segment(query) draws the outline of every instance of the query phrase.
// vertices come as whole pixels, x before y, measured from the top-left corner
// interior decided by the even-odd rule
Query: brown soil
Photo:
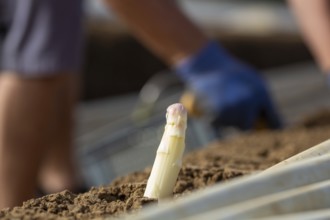
[[[194,190],[206,187],[233,178],[253,172],[264,169],[284,159],[319,143],[329,138],[330,128],[330,115],[329,111],[324,111],[304,119],[302,123],[292,128],[281,131],[268,131],[246,134],[233,138],[213,143],[202,149],[190,153],[185,156],[183,166],[174,190],[174,198],[179,197],[193,192]],[[142,207],[158,201],[143,197],[147,179],[151,169],[147,167],[144,171],[136,172],[126,176],[120,177],[107,186],[91,188],[89,192],[77,195],[67,191],[45,196],[41,198],[28,200],[22,206],[0,211],[0,219],[90,219],[95,218],[102,219],[109,216],[115,217],[121,214],[131,212],[138,212]]]

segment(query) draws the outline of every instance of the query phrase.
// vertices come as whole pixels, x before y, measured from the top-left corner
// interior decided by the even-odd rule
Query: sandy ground
[[[181,197],[194,192],[195,190],[207,187],[214,184],[219,184],[230,179],[264,169],[282,160],[300,152],[321,142],[329,138],[330,126],[330,110],[325,110],[305,118],[302,122],[297,124],[293,127],[280,131],[267,131],[245,134],[228,139],[215,142],[201,149],[191,152],[184,157],[184,163],[174,190],[174,198]],[[150,166],[144,170],[124,176],[118,178],[109,185],[102,187],[92,187],[88,192],[81,194],[74,194],[68,191],[47,195],[43,197],[26,201],[22,206],[9,209],[5,209],[0,212],[0,219],[90,219],[95,218],[102,219],[109,216],[114,217],[130,212],[137,212],[147,205],[158,201],[143,197],[147,179],[150,172]]]

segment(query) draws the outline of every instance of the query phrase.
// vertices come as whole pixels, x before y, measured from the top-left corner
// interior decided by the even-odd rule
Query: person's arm
[[[330,74],[330,1],[326,0],[302,1],[304,0],[288,0],[289,3],[295,15],[303,33],[303,36],[306,42],[321,68],[325,72]]]
[[[266,84],[256,71],[244,65],[239,61],[233,57],[219,44],[213,41],[206,36],[199,27],[189,20],[176,4],[174,0],[105,0],[110,4],[112,8],[129,27],[137,38],[141,41],[164,61],[170,65],[196,98],[196,102],[202,112],[210,119],[211,123],[217,131],[223,126],[234,126],[243,130],[253,129],[259,118],[265,118],[269,128],[280,128],[282,124],[273,103]]]
[[[150,49],[168,64],[173,65],[192,54],[196,53],[199,50],[206,44],[208,40],[204,33],[187,18],[181,11],[174,0],[159,1],[151,0],[106,0],[106,3],[108,3],[114,11],[131,29],[136,37],[146,45]]]

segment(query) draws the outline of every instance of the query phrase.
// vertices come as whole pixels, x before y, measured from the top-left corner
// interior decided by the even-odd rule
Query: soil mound
[[[174,189],[174,198],[179,197],[191,193],[195,190],[202,188],[240,176],[265,169],[270,166],[319,143],[328,139],[330,132],[330,111],[323,111],[306,118],[297,126],[280,131],[268,131],[248,133],[216,142],[197,151],[191,152],[184,157],[183,167],[179,175],[178,180]],[[81,194],[74,194],[68,191],[65,191],[26,201],[22,206],[0,211],[0,218],[6,219],[102,219],[109,216],[114,217],[127,212],[138,212],[142,207],[158,201],[142,197],[150,171],[150,167],[142,171],[136,172],[129,175],[120,177],[107,186],[91,188],[88,192]],[[327,117],[327,123],[324,123]]]

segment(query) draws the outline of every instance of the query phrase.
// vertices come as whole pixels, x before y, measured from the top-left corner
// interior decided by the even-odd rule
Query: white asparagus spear
[[[184,152],[185,144],[185,132],[187,125],[187,113],[185,109],[182,104],[177,103],[172,105],[168,107],[166,117],[167,121],[162,139],[158,148],[157,153],[152,169],[150,176],[148,180],[144,196],[150,198],[160,199],[168,197],[172,195],[174,186],[176,182],[178,175],[182,165],[182,157]]]
[[[276,169],[272,172],[261,173],[261,175],[249,175],[234,179],[225,183],[217,184],[202,190],[199,190],[192,194],[182,198],[165,203],[157,207],[151,207],[146,209],[138,215],[131,219],[137,220],[166,219],[178,219],[190,217],[199,214],[208,212],[215,209],[233,205],[236,203],[247,201],[252,199],[279,192],[296,188],[323,181],[330,179],[330,174],[329,170],[330,164],[330,155],[325,155],[319,157],[301,161],[287,165],[280,169]]]

